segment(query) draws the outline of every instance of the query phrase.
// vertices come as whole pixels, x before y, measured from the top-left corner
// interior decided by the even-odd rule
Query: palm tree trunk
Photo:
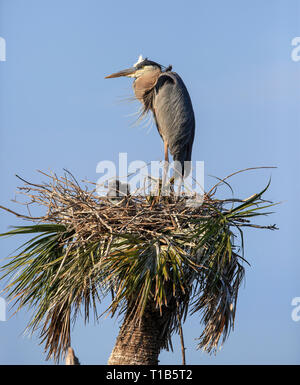
[[[161,349],[164,344],[162,333],[162,318],[160,315],[159,311],[151,309],[151,306],[147,306],[140,323],[136,323],[133,318],[134,314],[128,309],[112,352],[108,361],[108,365],[158,365],[158,357]]]

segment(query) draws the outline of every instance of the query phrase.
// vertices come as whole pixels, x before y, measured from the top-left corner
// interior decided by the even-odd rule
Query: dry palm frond
[[[178,332],[189,311],[201,313],[204,329],[200,337],[199,347],[209,352],[216,351],[221,337],[225,338],[233,327],[238,290],[244,275],[243,259],[243,226],[260,228],[277,229],[273,226],[261,226],[250,222],[254,216],[269,214],[263,210],[272,205],[261,199],[268,186],[262,192],[244,200],[235,199],[219,200],[214,198],[215,188],[205,195],[201,206],[186,205],[187,200],[185,195],[162,197],[127,195],[116,202],[108,197],[99,197],[94,190],[82,189],[70,172],[61,177],[42,173],[48,177],[48,182],[41,184],[26,183],[18,190],[29,199],[26,203],[28,207],[33,204],[45,207],[46,213],[42,216],[23,215],[4,207],[0,207],[24,219],[35,223],[28,226],[17,227],[1,236],[9,236],[21,234],[31,234],[35,236],[19,248],[19,252],[2,268],[3,277],[12,276],[5,290],[18,306],[17,310],[25,306],[33,308],[33,316],[28,328],[34,331],[42,327],[40,336],[50,357],[58,359],[70,345],[70,323],[74,322],[80,310],[84,309],[85,320],[89,320],[90,308],[97,319],[97,305],[105,294],[113,292],[112,302],[107,311],[120,314],[132,308],[134,320],[140,323],[146,307],[151,303],[161,314],[162,325],[161,348],[169,348],[172,332]]]

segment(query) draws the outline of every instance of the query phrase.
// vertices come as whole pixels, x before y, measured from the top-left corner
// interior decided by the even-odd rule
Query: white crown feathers
[[[138,60],[133,66],[135,67],[144,60],[142,56],[142,54],[140,54]]]

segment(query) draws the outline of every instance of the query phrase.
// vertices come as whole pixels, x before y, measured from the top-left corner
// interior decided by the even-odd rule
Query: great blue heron
[[[133,85],[136,98],[143,104],[142,116],[149,111],[152,111],[158,131],[164,142],[164,149],[165,161],[169,163],[168,150],[170,150],[173,160],[179,162],[181,174],[184,175],[184,161],[191,161],[192,147],[194,139],[195,125],[195,120],[194,113],[190,97],[185,85],[179,75],[172,71],[172,65],[166,68],[155,62],[147,59],[143,59],[141,55],[137,62],[132,67],[110,75],[105,78],[114,78],[123,76],[135,78]],[[186,166],[185,175],[189,173],[190,168]]]
[[[80,365],[80,363],[74,352],[74,350],[69,345],[67,352],[65,363],[67,365]]]
[[[127,199],[130,194],[130,185],[127,183],[123,183],[117,179],[112,179],[108,184],[108,189],[107,196],[111,203],[115,204],[119,204],[121,202],[126,203]]]

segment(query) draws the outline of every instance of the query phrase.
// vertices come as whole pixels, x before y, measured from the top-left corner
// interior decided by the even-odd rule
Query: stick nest
[[[26,185],[18,188],[19,193],[27,197],[27,202],[14,201],[27,207],[29,215],[20,214],[4,207],[0,207],[24,219],[39,223],[50,223],[61,224],[74,231],[76,235],[76,243],[81,245],[103,239],[103,237],[129,235],[144,240],[175,234],[186,234],[194,229],[194,224],[199,221],[211,220],[224,212],[228,212],[226,204],[242,203],[248,200],[233,199],[219,200],[214,198],[217,185],[202,196],[201,203],[195,201],[196,197],[186,196],[185,194],[177,195],[171,192],[170,196],[133,195],[129,194],[125,195],[116,190],[117,197],[105,196],[99,196],[95,188],[89,190],[86,185],[84,190],[68,170],[63,177],[38,171],[49,179],[42,184],[35,184],[18,177]],[[275,229],[275,225],[267,226],[252,225],[246,218],[236,218],[234,224],[239,227],[246,226]],[[30,208],[33,204],[48,208],[46,214],[36,217],[31,215]],[[257,198],[253,196],[247,199]]]

